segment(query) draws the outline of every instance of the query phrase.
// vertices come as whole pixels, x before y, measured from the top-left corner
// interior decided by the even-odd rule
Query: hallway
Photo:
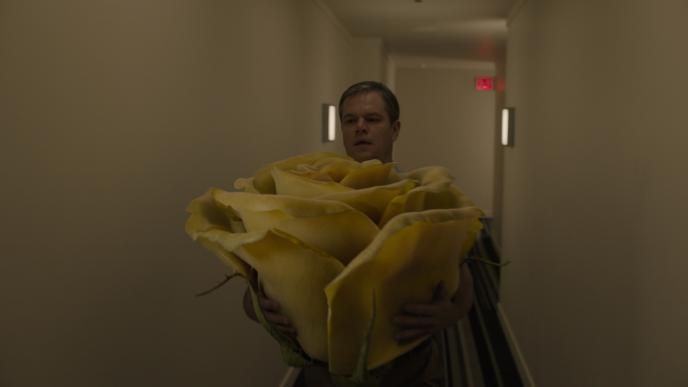
[[[230,189],[235,178],[250,176],[268,162],[311,151],[344,152],[339,139],[328,144],[321,139],[321,104],[335,104],[345,86],[363,79],[386,81],[400,97],[403,124],[396,155],[402,169],[437,163],[448,167],[461,186],[491,217],[502,258],[512,262],[501,271],[499,312],[505,320],[524,384],[541,387],[688,387],[688,309],[683,304],[688,288],[683,232],[688,229],[687,116],[684,112],[688,85],[688,0],[573,1],[559,0],[425,1],[254,0],[246,2],[197,0],[86,1],[0,0],[0,170],[5,217],[0,234],[0,387],[277,386],[286,371],[275,342],[240,310],[245,284],[236,280],[208,297],[193,297],[222,279],[227,268],[183,234],[187,203],[210,187]],[[515,145],[501,147],[501,108],[515,108]],[[494,91],[475,91],[476,76],[494,79]]]

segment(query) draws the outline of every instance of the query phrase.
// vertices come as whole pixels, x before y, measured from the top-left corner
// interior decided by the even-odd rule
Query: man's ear
[[[393,141],[397,141],[396,140],[399,134],[401,127],[401,122],[398,120],[397,120],[392,124],[391,128],[393,133]]]

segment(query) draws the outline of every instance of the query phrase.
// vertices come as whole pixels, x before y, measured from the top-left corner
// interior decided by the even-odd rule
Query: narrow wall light
[[[503,146],[508,147],[514,147],[515,123],[515,108],[512,107],[502,108],[501,129],[501,142]]]
[[[322,104],[322,142],[332,142],[336,140],[336,109],[335,105],[329,104]]]

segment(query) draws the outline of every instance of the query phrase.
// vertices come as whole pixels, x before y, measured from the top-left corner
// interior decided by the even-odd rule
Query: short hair
[[[378,92],[382,97],[385,105],[385,109],[390,119],[390,123],[394,123],[395,121],[399,120],[400,112],[399,104],[397,99],[393,92],[386,86],[382,83],[374,81],[364,81],[352,85],[344,91],[340,98],[338,107],[340,121],[342,118],[342,106],[345,100],[353,96],[365,93],[374,92]]]

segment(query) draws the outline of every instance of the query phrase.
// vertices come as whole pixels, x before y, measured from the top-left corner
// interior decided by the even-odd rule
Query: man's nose
[[[359,118],[356,123],[356,131],[359,132],[367,132],[368,128],[367,124],[364,118]]]

